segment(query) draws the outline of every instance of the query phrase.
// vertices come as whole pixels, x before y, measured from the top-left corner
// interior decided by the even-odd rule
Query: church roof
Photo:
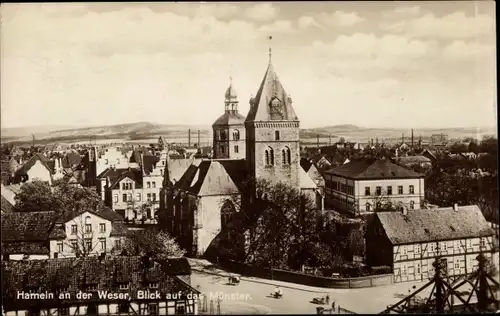
[[[285,120],[289,120],[298,121],[298,118],[292,106],[291,100],[285,91],[276,74],[272,63],[270,62],[267,69],[259,89],[255,97],[251,102],[251,107],[246,119],[246,122],[258,121]],[[270,103],[275,99],[278,99],[275,101],[282,109],[282,115],[278,115],[271,113]]]
[[[245,121],[245,117],[238,113],[231,112],[227,112],[222,115],[214,122],[212,126],[219,126],[238,125],[243,125]]]
[[[241,192],[241,184],[246,178],[246,168],[244,160],[203,160],[198,165],[192,164],[175,185],[175,188],[195,194],[199,196],[223,195]]]
[[[318,187],[317,186],[311,178],[301,166],[299,169],[299,174],[300,188],[303,189],[315,189]]]

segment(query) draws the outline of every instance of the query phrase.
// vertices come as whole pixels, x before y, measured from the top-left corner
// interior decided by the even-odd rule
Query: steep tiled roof
[[[59,306],[61,302],[57,300],[17,300],[17,291],[54,292],[66,287],[73,298],[63,303],[77,303],[75,293],[81,290],[85,291],[86,286],[95,286],[100,290],[105,290],[113,292],[120,292],[119,286],[124,283],[128,283],[129,287],[128,292],[134,300],[138,289],[148,289],[149,283],[157,283],[159,292],[163,298],[168,293],[178,293],[179,291],[196,293],[197,291],[182,281],[179,277],[191,274],[186,258],[171,259],[166,262],[155,262],[136,256],[116,256],[112,257],[93,257],[16,261],[2,262],[2,288],[3,306],[6,312],[17,309],[25,310],[32,306],[37,306],[38,308]]]
[[[420,242],[424,242],[486,236],[490,236],[494,234],[479,208],[475,205],[469,206],[460,206],[456,212],[453,208],[439,208],[431,210],[409,210],[405,216],[402,212],[381,212],[376,214],[388,238],[394,245]]]
[[[123,223],[119,222],[112,222],[112,229],[110,235],[111,236],[126,236],[129,234],[129,230],[128,229]]]
[[[103,218],[113,222],[114,221],[123,221],[124,219],[117,213],[110,209],[106,207],[103,207],[103,208],[97,211],[91,210],[86,210],[84,209],[71,212],[66,212],[62,215],[57,218],[56,222],[59,223],[66,223],[86,212],[88,212],[92,214]]]
[[[245,120],[244,116],[238,113],[231,113],[227,112],[222,115],[214,122],[212,126],[220,126],[239,125],[243,125]]]
[[[311,165],[307,173],[316,184],[317,186],[324,187],[325,185],[325,181],[323,177],[316,167],[315,165]]]
[[[56,221],[57,216],[55,212],[14,212],[2,214],[2,242],[9,241],[46,241],[53,226]]]
[[[276,74],[272,63],[270,62],[267,69],[258,91],[252,103],[253,103],[247,116],[245,122],[259,121],[282,120],[289,120],[298,121],[298,118],[292,106],[292,103],[280,82]],[[283,117],[277,118],[272,115],[270,109],[270,103],[276,97],[280,102],[283,108]]]
[[[2,246],[4,254],[15,255],[15,254],[38,255],[49,255],[50,253],[49,246],[47,242],[26,242],[23,241],[19,242],[2,242]]]
[[[235,174],[235,170],[240,170],[241,162],[232,163],[227,160],[226,161],[204,160],[196,167],[193,163],[175,185],[175,188],[183,190],[200,196],[213,195],[217,195],[235,193],[239,192],[239,188],[234,182],[233,178],[238,181],[241,176]],[[228,173],[231,172],[232,176]]]
[[[397,160],[400,163],[404,164],[423,163],[430,163],[431,161],[430,159],[424,156],[408,156],[404,157],[398,157]]]
[[[189,167],[195,160],[191,159],[169,159],[167,163],[169,174],[170,180],[175,182],[179,180],[187,170]]]
[[[325,172],[327,174],[339,176],[352,179],[383,179],[412,178],[419,178],[424,176],[409,169],[407,169],[391,162],[385,159],[362,159],[358,160],[353,160],[346,164],[330,169]]]

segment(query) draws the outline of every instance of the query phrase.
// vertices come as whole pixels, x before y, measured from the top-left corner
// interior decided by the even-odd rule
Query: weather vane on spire
[[[272,53],[272,49],[271,44],[272,36],[268,36],[269,42],[270,42],[269,45],[269,61],[271,61]]]

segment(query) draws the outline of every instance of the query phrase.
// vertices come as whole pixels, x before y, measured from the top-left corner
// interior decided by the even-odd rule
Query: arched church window
[[[266,151],[266,165],[270,165],[270,166],[274,165],[274,153],[273,149],[269,147]]]
[[[240,140],[240,134],[239,130],[234,130],[233,133],[233,140]]]
[[[291,153],[289,148],[288,147],[284,147],[286,148],[282,150],[283,160],[283,164],[286,165],[290,165],[291,163]]]
[[[222,206],[220,215],[221,219],[221,229],[224,229],[231,220],[236,212],[234,205],[231,201],[227,200],[226,200]]]

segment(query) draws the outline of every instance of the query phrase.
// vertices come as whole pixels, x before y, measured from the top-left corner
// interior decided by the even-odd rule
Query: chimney
[[[192,130],[188,129],[188,147],[192,146],[191,145],[191,131]]]
[[[200,134],[200,130],[198,130],[198,147],[201,147],[201,141]]]
[[[453,207],[453,210],[456,212],[459,210],[458,205],[456,202]]]
[[[414,145],[414,136],[413,129],[411,129],[411,142],[412,148]]]

